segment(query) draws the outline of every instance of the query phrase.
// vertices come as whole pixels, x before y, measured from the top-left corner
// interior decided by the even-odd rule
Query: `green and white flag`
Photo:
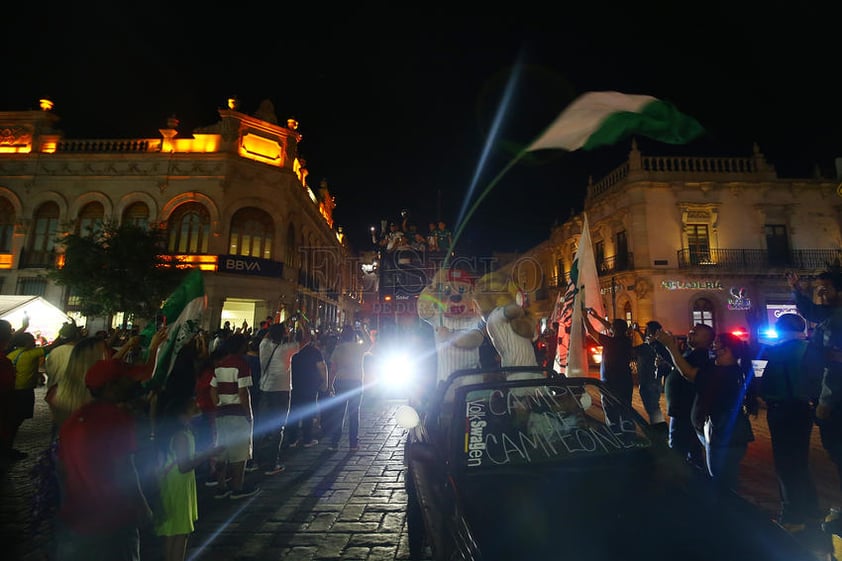
[[[167,340],[159,347],[154,370],[151,378],[144,384],[148,387],[162,387],[172,369],[179,351],[200,329],[203,315],[207,307],[207,300],[202,273],[200,269],[193,269],[187,275],[179,286],[167,299],[161,309],[168,328]],[[141,334],[142,340],[149,341],[156,330],[157,326],[152,321]]]
[[[631,95],[613,91],[584,93],[569,104],[560,115],[526,150],[533,151],[542,149],[585,150],[613,144],[631,135],[639,135],[670,144],[684,144],[701,135],[704,130],[697,120],[682,113],[672,104],[647,95]]]

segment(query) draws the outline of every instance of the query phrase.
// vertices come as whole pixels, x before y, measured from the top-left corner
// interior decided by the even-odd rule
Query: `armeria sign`
[[[275,261],[246,256],[228,255],[220,255],[218,259],[218,271],[222,272],[242,275],[257,276],[280,277],[283,272],[283,263]]]

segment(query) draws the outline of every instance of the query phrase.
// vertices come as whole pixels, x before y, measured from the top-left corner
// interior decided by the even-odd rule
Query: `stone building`
[[[779,314],[793,309],[784,274],[789,269],[809,278],[842,257],[842,201],[837,192],[838,180],[826,178],[780,178],[756,145],[751,157],[709,157],[645,156],[632,141],[628,160],[599,181],[588,185],[584,208],[587,214],[604,307],[607,315],[641,323],[654,319],[679,335],[698,322],[710,324],[718,331],[744,331],[753,342],[762,341],[767,329]],[[583,217],[581,213],[552,228],[549,240],[525,253],[509,266],[520,283],[529,287],[531,311],[540,319],[551,316],[559,289],[565,288],[581,234]]]
[[[308,185],[306,163],[297,155],[301,136],[294,118],[280,125],[271,102],[264,101],[253,116],[241,112],[232,98],[228,107],[218,109],[219,121],[182,138],[176,118],[170,118],[157,138],[83,140],[68,138],[56,128],[59,120],[49,100],[41,100],[41,110],[0,112],[0,294],[38,295],[72,314],[74,307],[65,290],[45,279],[45,272],[61,262],[61,248],[55,245],[56,237],[70,232],[82,233],[100,223],[139,223],[166,227],[170,252],[186,265],[206,270],[205,282],[208,299],[207,328],[213,330],[226,321],[237,327],[244,319],[252,326],[269,316],[282,320],[300,310],[319,328],[328,329],[352,321],[356,306],[354,261],[340,229],[333,221],[334,200],[324,180],[315,192]]]

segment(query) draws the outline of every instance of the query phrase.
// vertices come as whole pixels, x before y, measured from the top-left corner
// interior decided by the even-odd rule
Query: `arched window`
[[[12,250],[14,226],[16,218],[14,208],[10,202],[5,197],[0,197],[0,253],[10,253]]]
[[[98,202],[92,202],[85,205],[81,210],[79,214],[76,233],[81,236],[92,236],[101,232],[104,218],[104,208],[102,204]]]
[[[210,217],[205,207],[197,203],[186,203],[175,209],[168,221],[168,248],[170,253],[181,254],[202,254],[207,253],[210,233]]]
[[[229,242],[229,254],[234,255],[248,256],[266,259],[271,259],[274,227],[273,220],[269,214],[259,208],[244,208],[237,211],[232,218]]]
[[[149,223],[149,208],[144,202],[135,202],[125,209],[123,213],[121,224],[129,224],[148,229]]]
[[[693,303],[692,318],[691,325],[704,324],[709,326],[715,329],[715,320],[714,307],[711,301],[706,298],[699,298]]]
[[[29,238],[29,249],[26,261],[27,266],[36,267],[50,265],[54,263],[53,251],[57,236],[60,211],[58,204],[54,202],[46,202],[36,209],[33,219],[33,224]]]
[[[297,261],[296,240],[295,231],[293,225],[290,224],[287,231],[286,248],[284,259],[286,265],[290,267],[294,267]]]

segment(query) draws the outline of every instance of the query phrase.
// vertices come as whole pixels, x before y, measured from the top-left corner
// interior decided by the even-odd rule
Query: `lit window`
[[[263,210],[255,208],[245,208],[236,212],[232,218],[231,225],[231,232],[229,242],[229,253],[233,255],[240,255],[268,259],[272,259],[272,249],[274,226],[271,216]]]
[[[187,203],[178,207],[169,218],[168,225],[168,248],[170,253],[181,254],[202,254],[207,253],[210,233],[210,220],[209,215],[205,207],[197,203]]]

